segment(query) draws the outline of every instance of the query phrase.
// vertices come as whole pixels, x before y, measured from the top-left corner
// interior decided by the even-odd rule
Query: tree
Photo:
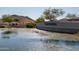
[[[19,21],[19,19],[13,16],[9,15],[3,15],[2,17],[2,21],[7,22],[14,22],[12,21],[17,22]]]
[[[66,18],[70,19],[74,19],[78,17],[76,14],[67,14]]]
[[[39,17],[36,21],[36,23],[40,23],[44,22],[44,18],[43,17]]]
[[[2,21],[6,22],[10,22],[14,21],[14,18],[12,16],[8,15],[3,15],[2,17]]]
[[[45,10],[43,14],[45,19],[52,20],[56,20],[56,18],[64,14],[64,11],[62,9],[58,9],[52,8],[54,9],[51,8],[49,8]]]

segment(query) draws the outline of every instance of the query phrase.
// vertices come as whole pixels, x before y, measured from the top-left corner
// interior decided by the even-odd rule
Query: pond
[[[53,33],[44,31],[40,30],[34,29],[29,29],[23,28],[25,29],[21,28],[13,28],[9,29],[7,28],[3,28],[5,29],[0,29],[0,51],[78,51],[79,49],[79,39],[78,41],[79,37],[71,34],[56,33],[52,32]]]

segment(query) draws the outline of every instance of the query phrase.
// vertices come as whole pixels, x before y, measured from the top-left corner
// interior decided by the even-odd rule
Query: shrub
[[[27,25],[26,23],[26,28],[35,28],[36,26],[36,24],[32,23],[28,23]]]
[[[44,22],[44,18],[43,17],[39,17],[36,21],[36,23],[40,23]]]

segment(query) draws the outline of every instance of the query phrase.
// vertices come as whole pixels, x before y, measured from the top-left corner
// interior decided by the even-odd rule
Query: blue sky
[[[5,14],[10,14],[11,15],[15,14],[19,15],[28,16],[34,19],[36,19],[41,16],[44,10],[48,8],[49,7],[0,7],[0,17]],[[55,8],[60,8],[64,10],[65,11],[65,15],[64,16],[68,13],[76,14],[79,15],[79,8],[77,7],[57,7]],[[51,7],[54,8],[56,7]],[[60,16],[60,18],[61,18],[61,17]]]

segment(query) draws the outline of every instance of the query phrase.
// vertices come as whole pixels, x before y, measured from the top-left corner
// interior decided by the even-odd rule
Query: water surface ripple
[[[0,29],[0,51],[75,51],[79,50],[79,37],[75,35],[70,34],[56,33],[52,32],[51,34],[51,32],[41,31],[43,30],[31,29],[25,29],[27,28],[24,29],[20,28],[16,29],[16,28],[9,29],[5,28],[7,29]]]

